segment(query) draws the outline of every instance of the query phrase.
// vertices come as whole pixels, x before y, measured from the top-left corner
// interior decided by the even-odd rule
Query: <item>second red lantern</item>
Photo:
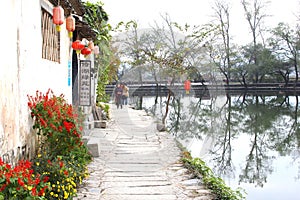
[[[86,56],[90,54],[91,54],[92,50],[90,48],[86,47],[82,49],[81,52],[82,55]]]
[[[72,47],[75,51],[76,49],[76,53],[79,54],[81,50],[85,48],[85,45],[79,40],[77,40],[72,43]]]
[[[73,32],[75,29],[75,18],[71,15],[67,17],[66,20],[66,29],[68,30],[68,34],[71,39],[73,36]]]

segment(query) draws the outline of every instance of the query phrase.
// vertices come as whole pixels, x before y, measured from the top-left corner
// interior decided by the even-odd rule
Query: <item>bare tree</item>
[[[250,27],[251,33],[252,35],[253,51],[250,58],[249,59],[250,62],[254,64],[254,66],[257,66],[258,62],[258,54],[257,50],[258,40],[259,35],[261,34],[263,21],[265,17],[267,17],[266,13],[264,12],[264,8],[266,8],[268,2],[263,0],[241,0],[241,3],[243,7],[245,14],[246,19]],[[259,74],[257,71],[255,74],[255,82],[258,82],[259,78]]]
[[[230,28],[230,13],[229,6],[227,2],[222,0],[216,0],[215,3],[214,9],[216,16],[217,17],[220,29],[220,34],[222,38],[222,42],[224,47],[224,52],[223,56],[220,56],[221,60],[219,67],[220,70],[226,78],[226,83],[228,84],[230,80],[230,73],[231,67],[230,52],[231,48],[230,41],[231,43],[229,30]]]

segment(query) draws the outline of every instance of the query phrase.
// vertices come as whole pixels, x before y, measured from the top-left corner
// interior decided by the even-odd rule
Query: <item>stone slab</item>
[[[132,179],[128,179],[127,181],[114,181],[112,182],[108,181],[104,181],[101,186],[103,188],[107,188],[124,187],[152,187],[165,186],[169,186],[172,184],[168,181],[164,180],[165,181],[159,180],[146,180],[148,181],[143,180],[137,181],[138,180],[133,181]]]
[[[148,171],[147,173],[145,172],[137,171],[127,172],[127,173],[120,171],[109,171],[109,170],[105,172],[105,177],[151,177],[155,176],[160,177],[165,175],[161,172],[162,173],[155,171]]]
[[[172,186],[166,185],[168,186],[160,186],[142,187],[124,187],[108,188],[102,191],[102,194],[106,194],[129,195],[168,195],[175,194],[174,189]]]
[[[175,196],[177,195],[151,195],[147,194],[149,195],[109,195],[101,197],[101,200],[176,200],[179,199]]]
[[[129,176],[131,177],[126,176],[124,177],[106,176],[103,180],[103,182],[121,182],[126,182],[126,181],[130,182],[147,181],[159,181],[163,182],[167,181],[167,177],[159,176]]]
[[[100,151],[100,147],[99,140],[91,138],[90,138],[87,143],[87,146],[89,150],[93,157],[99,157]]]
[[[113,171],[120,172],[125,172],[123,173],[132,172],[155,172],[159,170],[161,170],[162,166],[159,164],[131,164],[109,163],[111,164],[107,164],[105,171],[107,172],[110,171],[115,172]]]

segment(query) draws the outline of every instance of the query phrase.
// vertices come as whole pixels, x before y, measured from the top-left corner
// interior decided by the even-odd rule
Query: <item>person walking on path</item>
[[[122,97],[123,105],[127,105],[128,104],[129,90],[128,86],[125,84],[121,85],[124,87],[122,87],[123,89],[123,93]]]
[[[123,90],[121,86],[122,85],[118,83],[115,89],[115,102],[117,106],[118,109],[120,107],[122,110],[122,100]]]

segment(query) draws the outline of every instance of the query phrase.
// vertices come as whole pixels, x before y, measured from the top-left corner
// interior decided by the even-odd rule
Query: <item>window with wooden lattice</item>
[[[43,38],[42,47],[42,58],[59,63],[60,61],[60,35],[52,21],[52,15],[42,8],[42,40]]]

